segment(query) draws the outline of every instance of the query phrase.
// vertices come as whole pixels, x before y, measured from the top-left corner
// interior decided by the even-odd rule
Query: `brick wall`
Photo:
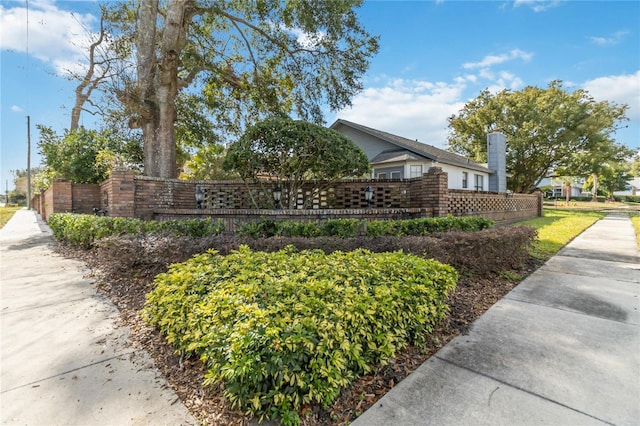
[[[449,190],[449,214],[456,216],[481,216],[493,220],[498,223],[507,223],[532,217],[541,216],[542,212],[542,199],[540,195],[501,193],[478,192],[459,190]]]
[[[92,214],[94,208],[99,208],[101,204],[100,191],[100,185],[96,184],[72,184],[72,211],[75,213],[88,214]]]
[[[56,182],[40,198],[38,204],[44,219],[53,212],[72,211],[91,213],[93,208],[99,206],[111,217],[135,217],[147,220],[166,220],[171,218],[205,216],[220,218],[228,222],[228,229],[233,229],[237,221],[257,220],[262,217],[303,220],[356,217],[400,219],[404,218],[478,215],[502,224],[542,215],[542,195],[512,194],[451,190],[447,189],[447,173],[438,167],[432,167],[422,177],[402,180],[350,180],[330,183],[306,182],[295,196],[296,209],[274,210],[273,185],[269,182],[247,184],[241,181],[187,181],[137,176],[125,171],[114,171],[107,180],[99,185],[73,185],[67,182]],[[195,192],[198,185],[203,190],[205,199],[201,210],[196,208]],[[373,188],[373,199],[369,207],[364,195],[367,185]]]
[[[32,197],[32,206],[42,217],[45,221],[52,213],[65,212],[91,214],[94,207],[99,207],[101,203],[100,196],[100,186],[96,184],[74,184],[70,182],[56,181],[46,190]]]
[[[40,205],[42,210],[39,212],[45,221],[53,212],[73,212],[73,205],[72,182],[55,181],[41,196],[42,199]]]
[[[134,176],[132,173],[124,171],[114,171],[107,180],[100,184],[100,207],[105,210],[109,216],[120,217],[136,217],[134,197],[135,193],[135,187]]]

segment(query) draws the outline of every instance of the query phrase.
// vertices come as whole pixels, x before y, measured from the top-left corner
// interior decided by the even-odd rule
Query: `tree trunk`
[[[597,201],[598,181],[598,177],[596,173],[593,173],[592,176],[593,183],[592,194],[592,201],[596,202]]]
[[[176,153],[176,145],[174,125],[176,118],[175,98],[178,93],[178,76],[179,56],[186,42],[186,28],[189,24],[186,10],[193,0],[174,0],[169,3],[161,39],[158,44],[156,38],[157,30],[158,0],[146,0],[141,3],[138,20],[138,88],[142,103],[140,107],[144,144],[144,173],[148,176],[167,178],[177,178]],[[159,47],[159,57],[156,56],[156,47]]]

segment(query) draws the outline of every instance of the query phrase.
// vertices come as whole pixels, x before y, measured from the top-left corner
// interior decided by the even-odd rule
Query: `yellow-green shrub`
[[[284,424],[296,424],[299,420],[296,411],[305,403],[330,404],[338,395],[340,388],[378,363],[385,362],[409,342],[418,344],[448,312],[447,298],[457,283],[457,273],[452,267],[401,252],[375,253],[364,250],[326,254],[320,250],[296,252],[291,246],[273,253],[255,252],[244,246],[225,257],[211,251],[170,267],[169,271],[156,277],[154,290],[148,295],[145,314],[149,321],[158,326],[179,352],[200,355],[207,366],[206,384],[223,382],[225,393],[233,405],[253,414],[270,418],[280,417]]]

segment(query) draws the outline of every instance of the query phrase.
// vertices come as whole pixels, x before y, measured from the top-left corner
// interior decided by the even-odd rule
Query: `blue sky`
[[[530,85],[545,88],[551,80],[562,80],[566,89],[586,89],[596,100],[606,100],[630,106],[628,127],[618,131],[614,138],[634,149],[640,149],[640,1],[374,1],[368,0],[359,10],[360,19],[371,34],[381,35],[380,50],[363,80],[365,89],[354,98],[352,108],[326,114],[328,125],[339,117],[440,147],[446,147],[447,117],[458,112],[467,101],[476,97],[485,88],[496,91],[506,88],[518,90]],[[26,168],[27,146],[26,115],[31,116],[32,168],[39,164],[37,123],[49,126],[60,132],[69,126],[74,84],[64,79],[64,70],[81,62],[84,56],[80,47],[87,28],[95,30],[97,23],[97,3],[90,1],[29,0],[29,24],[27,37],[26,0],[12,1],[0,0],[0,108],[1,137],[0,191],[4,192],[6,180],[13,187],[12,170]],[[93,119],[85,114],[85,124],[90,127]]]

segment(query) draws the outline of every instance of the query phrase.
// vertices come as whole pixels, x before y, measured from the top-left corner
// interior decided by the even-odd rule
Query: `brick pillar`
[[[51,213],[69,212],[73,212],[72,186],[72,182],[58,181],[54,181],[51,186],[53,194],[52,198]]]
[[[432,216],[437,217],[446,216],[449,212],[448,176],[448,174],[439,167],[430,167],[428,171],[422,177],[422,207],[432,210]]]
[[[101,207],[107,210],[108,216],[115,217],[135,217],[135,187],[134,174],[127,171],[113,171],[107,180],[100,185],[102,196]]]
[[[542,218],[543,214],[543,201],[544,197],[542,191],[538,190],[537,189],[534,193],[537,197],[537,216]]]

